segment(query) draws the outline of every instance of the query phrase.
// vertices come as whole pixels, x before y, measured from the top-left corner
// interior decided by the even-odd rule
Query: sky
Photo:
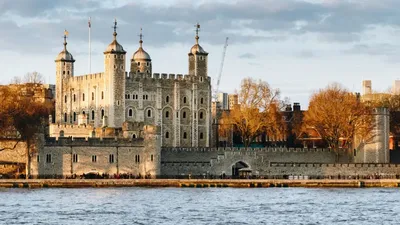
[[[209,74],[215,85],[220,67],[225,38],[229,36],[229,41],[219,91],[231,93],[238,89],[243,78],[250,77],[267,81],[272,87],[280,90],[282,98],[287,97],[293,102],[299,102],[304,110],[308,105],[310,96],[315,92],[333,82],[340,83],[353,92],[361,92],[363,80],[372,80],[372,88],[377,91],[387,91],[395,79],[400,79],[400,0],[197,0],[0,0],[0,26],[2,30],[0,37],[0,83],[7,84],[14,76],[22,76],[28,72],[37,71],[41,73],[47,82],[55,83],[55,57],[63,48],[63,34],[65,28],[69,33],[67,48],[75,58],[75,76],[89,73],[88,17],[91,17],[92,25],[91,36],[92,48],[91,73],[104,71],[103,52],[112,39],[114,17],[118,22],[118,40],[127,52],[129,59],[138,48],[140,28],[143,28],[143,47],[151,55],[154,73],[188,74],[188,52],[195,42],[195,24],[200,23],[200,44],[209,54]]]

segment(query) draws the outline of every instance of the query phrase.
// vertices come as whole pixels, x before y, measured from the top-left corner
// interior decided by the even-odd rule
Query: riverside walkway
[[[31,179],[27,180],[23,179],[0,179],[0,188],[82,188],[119,187],[166,187],[189,188],[225,188],[229,187],[234,188],[249,188],[300,187],[319,188],[330,187],[340,188],[387,187],[391,188],[400,187],[400,179],[383,179],[375,180],[371,179],[361,180],[345,180],[331,179],[309,180],[268,179]]]

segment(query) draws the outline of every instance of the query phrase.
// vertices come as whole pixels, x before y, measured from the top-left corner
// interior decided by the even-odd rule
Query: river
[[[83,189],[0,189],[0,224],[119,224],[186,224],[300,224],[400,224],[400,189],[356,189],[322,188],[318,189],[306,188],[256,188],[252,189],[218,188],[107,188],[87,188]]]

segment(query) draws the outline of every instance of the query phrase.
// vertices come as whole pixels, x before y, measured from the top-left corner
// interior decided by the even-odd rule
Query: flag
[[[88,25],[90,29],[91,27],[91,18],[89,16]]]

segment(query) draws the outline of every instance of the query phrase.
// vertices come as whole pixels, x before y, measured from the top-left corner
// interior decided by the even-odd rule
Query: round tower
[[[150,55],[143,49],[143,41],[142,28],[139,36],[140,38],[139,45],[140,43],[140,45],[139,49],[133,54],[131,61],[131,67],[130,72],[137,73],[143,73],[149,75],[153,74],[152,73],[152,64]]]
[[[208,71],[207,64],[208,66],[208,53],[200,46],[199,41],[199,35],[198,35],[200,28],[200,24],[196,24],[196,36],[195,38],[196,42],[194,46],[191,49],[188,55],[189,57],[189,75],[199,76],[203,77],[207,77]]]
[[[71,107],[68,107],[71,102],[71,96],[68,83],[70,78],[74,76],[74,63],[75,61],[72,55],[67,49],[67,39],[68,33],[65,29],[64,34],[64,48],[58,55],[55,60],[56,66],[56,114],[55,123],[67,123],[71,122],[71,115],[70,113]]]
[[[108,102],[104,115],[109,120],[104,122],[110,127],[122,127],[122,124],[125,120],[124,107],[125,109],[125,101],[124,97],[125,91],[125,56],[126,52],[121,45],[117,42],[117,21],[115,18],[114,25],[113,41],[109,44],[104,53],[105,67],[105,78],[106,88],[105,101]]]

